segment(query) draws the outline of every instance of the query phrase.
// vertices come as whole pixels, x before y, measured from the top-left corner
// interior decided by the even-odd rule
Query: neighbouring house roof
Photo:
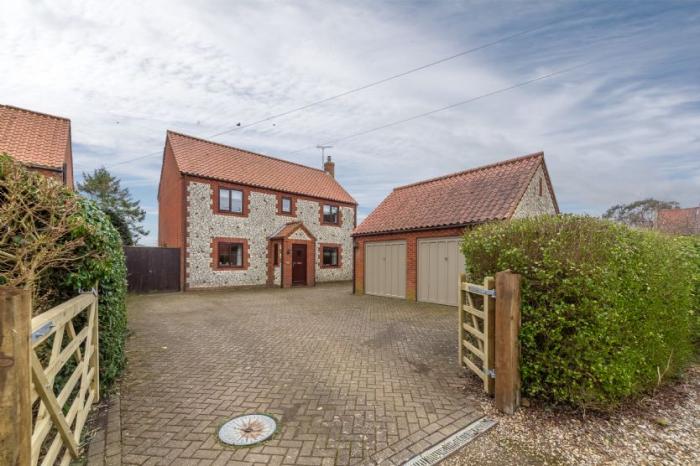
[[[460,226],[510,218],[516,209],[537,169],[542,166],[555,207],[559,211],[544,160],[544,154],[540,152],[508,160],[395,188],[369,216],[355,230],[353,235],[360,235]]]
[[[700,207],[692,207],[694,208],[672,209],[662,209],[657,212],[656,229],[669,234],[686,235],[700,235]]]
[[[230,182],[352,204],[357,203],[333,177],[321,170],[305,166],[295,163],[174,132],[168,131],[167,136],[180,172],[186,174]]]
[[[70,155],[70,120],[65,118],[36,112],[6,105],[0,105],[0,153],[6,153],[16,160],[28,166],[62,171],[67,155]]]
[[[310,238],[316,239],[301,221],[296,221],[285,224],[281,227],[273,234],[268,239],[283,239],[288,237],[301,228]]]

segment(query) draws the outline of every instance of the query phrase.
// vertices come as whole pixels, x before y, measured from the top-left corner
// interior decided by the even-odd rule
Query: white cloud
[[[653,10],[650,4],[632,11],[622,3],[589,5],[516,2],[508,6],[449,3],[439,4],[306,2],[190,2],[173,0],[146,2],[8,2],[0,19],[0,63],[3,73],[0,101],[72,118],[76,173],[151,153],[155,155],[112,168],[148,207],[149,242],[157,236],[155,195],[166,128],[203,136],[311,102],[495,39],[567,16],[571,19],[514,40],[319,106],[222,136],[219,141],[317,166],[320,158],[316,150],[295,151],[485,93],[593,58],[609,57],[576,71],[434,115],[338,143],[333,149],[339,178],[360,203],[363,216],[395,186],[529,152],[544,150],[563,209],[598,213],[611,204],[651,195],[697,205],[700,180],[698,125],[700,118],[696,59],[666,67],[669,60],[698,56],[700,39],[697,7]]]

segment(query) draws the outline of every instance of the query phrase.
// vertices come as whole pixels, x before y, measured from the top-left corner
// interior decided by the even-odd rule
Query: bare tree
[[[80,214],[80,207],[77,196],[57,181],[27,170],[4,153],[0,157],[0,242],[0,284],[31,290],[35,293],[35,308],[40,308],[49,301],[49,296],[37,295],[38,283],[47,271],[68,267],[71,262],[83,258],[77,250],[84,244],[78,232],[86,226]]]
[[[601,216],[605,219],[608,219],[623,223],[633,227],[644,228],[652,228],[654,224],[658,210],[663,209],[671,209],[680,207],[679,203],[675,201],[660,201],[652,198],[648,198],[627,204],[619,204],[611,207]]]

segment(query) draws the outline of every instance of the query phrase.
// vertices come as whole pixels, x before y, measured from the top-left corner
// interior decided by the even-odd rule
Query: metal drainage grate
[[[251,414],[237,417],[225,423],[219,430],[219,438],[223,443],[236,446],[248,446],[256,444],[270,438],[276,430],[277,426],[277,421],[270,416],[261,414]]]
[[[484,417],[476,421],[422,453],[414,457],[404,464],[404,466],[429,466],[434,465],[441,461],[453,453],[496,425],[497,421]]]

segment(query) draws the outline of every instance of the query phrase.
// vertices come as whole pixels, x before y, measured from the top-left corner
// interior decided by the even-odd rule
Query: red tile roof
[[[665,233],[681,235],[700,235],[700,207],[692,207],[694,208],[674,209],[662,209],[658,211],[656,223],[656,228]]]
[[[551,185],[544,162],[544,154],[540,152],[396,188],[383,201],[354,231],[353,235],[361,235],[474,224],[491,220],[506,219],[512,216],[538,166],[543,165],[548,185],[551,191]]]
[[[298,221],[290,222],[284,225],[275,233],[270,236],[269,239],[283,239],[288,237],[292,234],[299,229],[301,229],[309,236],[315,239],[315,238],[302,222]]]
[[[61,169],[66,161],[66,154],[70,147],[70,120],[65,118],[36,112],[6,105],[0,105],[0,153],[6,152],[13,158],[26,165],[43,168],[56,169]]]
[[[357,203],[333,177],[321,170],[213,142],[174,132],[168,131],[167,136],[180,172],[192,175],[308,196],[352,204]]]

